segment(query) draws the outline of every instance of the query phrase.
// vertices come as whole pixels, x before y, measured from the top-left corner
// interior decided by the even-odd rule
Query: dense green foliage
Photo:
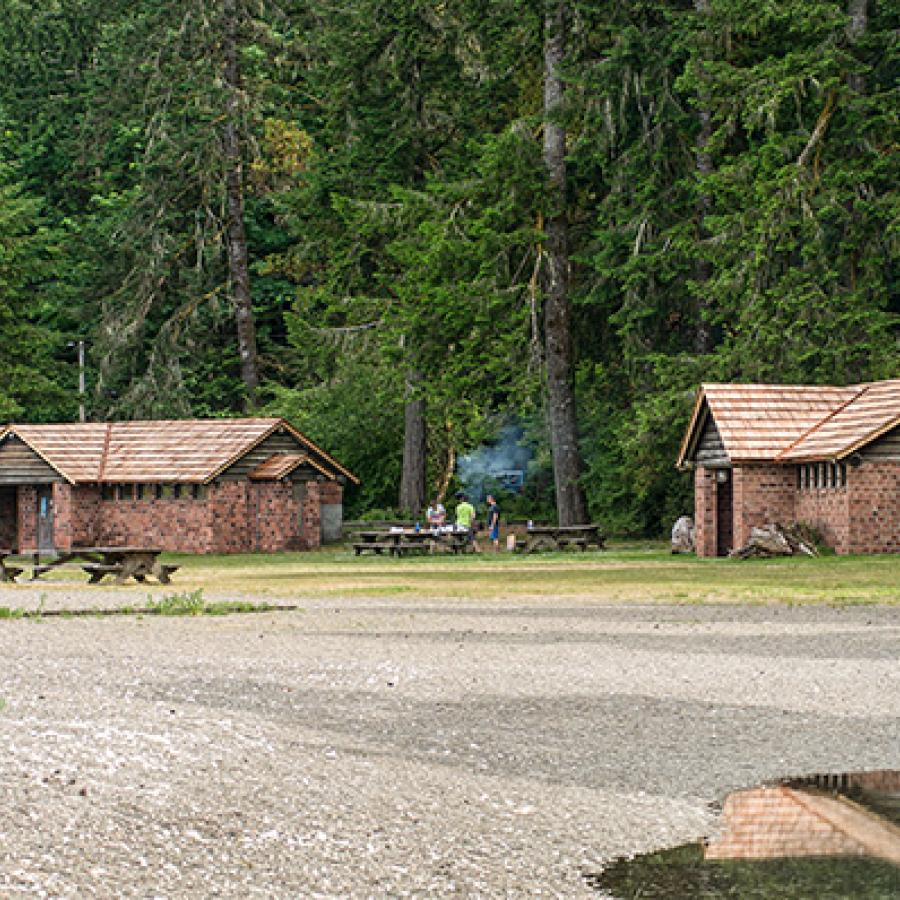
[[[565,123],[569,135],[568,191],[578,404],[591,514],[615,531],[654,534],[686,509],[690,484],[671,467],[699,380],[845,382],[899,375],[898,14],[896,5],[877,1],[571,0]],[[539,467],[548,465],[540,321],[543,223],[548,211],[541,162],[543,4],[533,0],[425,0],[333,2],[238,0],[244,200],[264,409],[287,416],[362,477],[354,510],[396,505],[406,402],[414,392],[426,400],[429,490],[440,484],[453,457],[489,440],[510,420],[525,427]],[[222,129],[227,107],[222,72],[225,0],[0,0],[0,417],[35,421],[76,415],[73,340],[87,339],[92,417],[226,415],[246,408],[223,248],[228,219]]]

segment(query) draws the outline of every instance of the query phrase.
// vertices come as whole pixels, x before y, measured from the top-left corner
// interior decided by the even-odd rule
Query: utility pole
[[[79,421],[83,423],[86,421],[86,416],[85,397],[86,393],[85,370],[85,341],[81,338],[78,342],[79,387]]]
[[[78,389],[79,405],[79,421],[83,423],[86,421],[86,411],[85,400],[86,396],[85,347],[85,339],[80,339],[76,342],[69,341],[67,347],[77,347],[78,353],[79,385]]]

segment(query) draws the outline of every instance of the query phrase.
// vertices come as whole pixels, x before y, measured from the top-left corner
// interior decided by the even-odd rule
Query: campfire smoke
[[[483,501],[489,491],[507,491],[518,492],[523,489],[528,466],[533,456],[532,450],[521,443],[523,435],[521,428],[514,426],[506,426],[501,430],[497,441],[490,445],[485,445],[457,460],[457,476],[468,496],[476,503]]]

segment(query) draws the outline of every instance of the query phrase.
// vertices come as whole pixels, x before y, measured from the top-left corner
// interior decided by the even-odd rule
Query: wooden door
[[[52,487],[39,487],[37,491],[37,546],[40,551],[54,550],[54,524]]]
[[[717,469],[716,474],[717,541],[717,554],[725,557],[733,547],[733,487],[730,469]]]

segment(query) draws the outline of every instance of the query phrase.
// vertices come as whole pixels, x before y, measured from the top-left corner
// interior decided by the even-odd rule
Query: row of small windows
[[[100,490],[103,501],[165,500],[174,499],[182,499],[205,500],[209,494],[207,485],[189,484],[122,484],[114,485],[104,484]]]
[[[842,462],[833,463],[820,462],[797,466],[798,488],[802,490],[823,489],[837,489],[846,487],[847,481],[847,471],[846,464]]]

